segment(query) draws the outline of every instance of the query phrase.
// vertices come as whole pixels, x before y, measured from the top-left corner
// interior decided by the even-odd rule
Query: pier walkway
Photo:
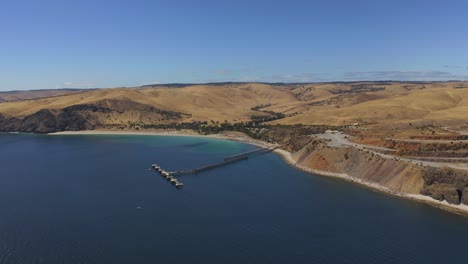
[[[248,155],[244,155],[227,159],[224,160],[224,161],[209,165],[194,169],[190,170],[178,171],[170,172],[171,175],[178,176],[192,174],[194,174],[208,170],[223,166],[240,161],[248,159]]]
[[[257,154],[270,152],[278,148],[278,146],[274,146],[276,147],[265,148],[261,148],[246,152],[230,156],[224,158],[225,161],[232,159],[235,159],[239,157],[246,156],[254,154]]]
[[[248,159],[250,155],[267,153],[273,151],[280,146],[276,146],[274,147],[257,149],[250,151],[230,156],[224,158],[224,160],[220,162],[189,170],[183,170],[170,172],[166,171],[156,164],[153,164],[151,168],[158,172],[162,176],[172,183],[178,188],[182,188],[183,184],[177,180],[174,176],[179,176],[186,175],[195,174],[212,169],[220,167],[237,162]]]
[[[208,170],[223,166],[234,163],[240,161],[245,160],[249,158],[249,155],[257,154],[266,153],[270,152],[279,147],[277,146],[274,147],[257,149],[250,151],[230,156],[224,158],[224,161],[209,165],[194,169],[190,170],[178,171],[170,172],[169,174],[176,176],[178,176],[190,174],[194,174]]]

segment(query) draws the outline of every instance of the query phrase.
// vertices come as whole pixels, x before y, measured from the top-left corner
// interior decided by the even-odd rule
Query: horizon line
[[[62,90],[93,90],[102,89],[133,88],[156,87],[168,86],[170,87],[179,88],[192,85],[216,85],[239,84],[248,84],[253,83],[275,85],[296,85],[319,84],[349,83],[386,83],[390,82],[399,83],[437,83],[460,82],[468,82],[468,80],[423,80],[393,80],[364,80],[342,81],[333,81],[299,82],[279,82],[257,81],[231,81],[209,82],[177,82],[159,83],[129,86],[100,87],[85,88],[75,87],[46,88],[18,90],[12,90],[0,91],[0,93],[17,92],[45,91]]]

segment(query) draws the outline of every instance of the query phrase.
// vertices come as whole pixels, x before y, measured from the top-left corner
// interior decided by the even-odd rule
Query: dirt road
[[[347,139],[348,135],[338,132],[327,131],[323,134],[314,135],[319,138],[327,140],[329,146],[336,147],[353,147],[362,150],[369,151],[383,158],[400,160],[431,167],[450,167],[456,169],[468,170],[468,163],[457,163],[439,162],[418,160],[418,159],[405,158],[394,155],[381,153],[383,152],[388,153],[395,152],[395,150],[383,147],[370,146],[356,143],[352,142]]]

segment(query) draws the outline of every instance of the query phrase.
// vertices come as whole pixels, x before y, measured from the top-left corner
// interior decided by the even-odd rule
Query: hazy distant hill
[[[33,99],[40,98],[50,97],[76,93],[88,90],[90,89],[72,89],[64,88],[62,89],[50,89],[40,90],[18,91],[14,91],[0,92],[0,102],[12,102],[16,101]]]
[[[379,126],[392,127],[420,124],[432,124],[449,125],[464,124],[468,122],[468,83],[460,82],[387,82],[371,82],[295,84],[239,83],[153,85],[131,88],[121,88],[90,90],[52,90],[0,93],[0,100],[13,102],[0,102],[1,130],[17,131],[45,132],[59,130],[69,130],[90,129],[109,126],[125,127],[131,122],[142,124],[161,124],[179,122],[204,121],[233,122],[248,121],[255,117],[281,113],[282,118],[269,122],[273,124],[351,125],[356,123],[365,124],[370,128]]]

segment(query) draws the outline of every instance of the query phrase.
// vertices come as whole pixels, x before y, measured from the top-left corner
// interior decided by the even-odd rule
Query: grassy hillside
[[[358,124],[360,129],[375,130],[384,130],[390,133],[395,133],[394,129],[401,130],[427,126],[462,126],[468,123],[467,105],[468,99],[468,83],[446,82],[444,83],[392,83],[384,84],[378,83],[344,84],[303,87],[292,90],[299,94],[301,99],[306,98],[306,100],[298,103],[288,105],[289,109],[284,104],[282,109],[276,108],[287,113],[299,112],[300,114],[271,122],[273,124],[289,124],[332,125],[336,126]]]
[[[13,102],[0,102],[0,113],[3,119],[4,131],[6,121],[17,124],[29,119],[39,122],[44,118],[33,118],[48,112],[53,121],[57,124],[65,120],[81,119],[88,120],[91,128],[106,126],[117,126],[124,127],[130,122],[137,122],[141,124],[160,124],[198,121],[233,122],[248,121],[254,118],[277,116],[268,124],[285,124],[328,125],[337,126],[359,124],[359,128],[366,131],[386,131],[415,129],[429,125],[442,126],[462,126],[468,124],[468,83],[460,82],[355,82],[349,83],[283,84],[248,83],[228,83],[197,85],[164,85],[129,88],[104,89],[75,92],[65,91],[63,95],[55,93],[43,98],[29,99],[34,96],[47,96],[46,92],[25,92],[22,97],[29,100],[17,99]],[[11,126],[7,129],[14,130],[16,126]]]

